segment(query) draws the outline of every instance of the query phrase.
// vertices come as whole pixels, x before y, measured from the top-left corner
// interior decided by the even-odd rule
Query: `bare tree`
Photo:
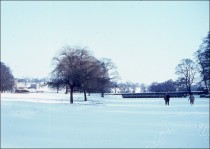
[[[114,89],[114,93],[117,93],[117,88],[119,88],[118,83],[116,81],[112,81],[111,84],[112,89]]]
[[[132,83],[131,82],[130,87],[132,91],[132,93],[136,93],[136,90],[139,85],[138,83]]]
[[[111,81],[114,81],[118,79],[119,77],[119,75],[116,69],[117,68],[115,64],[113,63],[111,59],[105,58],[101,58],[103,59],[99,60],[100,65],[100,69],[98,71],[99,77],[97,79],[98,89],[99,89],[101,93],[101,97],[105,97],[104,96],[105,91],[107,91],[107,89],[111,87]]]
[[[52,72],[52,78],[58,78],[58,80],[56,80],[70,89],[70,103],[73,103],[73,93],[74,89],[85,92],[84,93],[84,100],[87,101],[87,98],[86,93],[91,91],[99,91],[102,93],[102,97],[104,96],[104,92],[108,89],[110,85],[110,81],[116,79],[118,75],[118,74],[115,68],[117,67],[114,64],[111,60],[111,59],[104,58],[100,60],[96,59],[87,49],[88,48],[82,48],[66,46],[62,50],[59,54],[59,55],[53,58],[53,60],[55,67],[53,71]]]
[[[176,83],[174,83],[177,91],[187,91],[185,78],[181,77],[183,78],[179,77],[175,82]]]
[[[186,88],[189,93],[191,93],[191,87],[192,85],[195,81],[196,74],[198,71],[198,67],[195,62],[194,62],[190,59],[182,59],[180,63],[180,64],[177,65],[176,70],[176,74],[179,75],[180,78],[184,78]]]
[[[145,93],[146,91],[146,85],[142,83],[141,85],[140,83],[140,88],[142,93]]]
[[[87,57],[86,58],[85,64],[82,67],[82,76],[80,80],[81,85],[80,87],[82,91],[83,89],[84,95],[84,101],[87,101],[87,98],[86,93],[91,91],[92,90],[93,90],[97,87],[96,82],[96,77],[97,79],[99,74],[100,75],[98,72],[100,68],[100,66],[97,59],[95,57],[91,56]]]
[[[64,83],[65,84],[62,79],[58,78],[52,78],[51,81],[47,82],[47,84],[50,88],[55,89],[56,89],[57,93],[58,93],[59,90],[64,87]]]
[[[87,70],[86,68],[88,64],[87,60],[90,55],[89,51],[85,48],[81,48],[75,47],[65,46],[67,47],[64,47],[57,57],[54,57],[53,60],[55,63],[55,67],[53,71],[52,72],[52,76],[55,76],[59,78],[64,85],[68,85],[68,86],[70,90],[70,102],[72,105],[73,101],[73,95],[74,89],[75,87],[80,88],[81,88],[81,81],[87,79],[85,78],[84,77],[84,71]]]
[[[137,86],[139,86],[139,84],[137,83],[133,83],[129,81],[128,81],[124,83],[120,83],[119,86],[119,88],[121,93],[135,93],[136,91]]]
[[[7,66],[2,62],[0,62],[1,64],[1,68],[0,66],[1,72],[1,76],[0,80],[1,86],[1,92],[10,91],[12,91],[14,84],[14,78],[12,73],[9,67]]]
[[[121,94],[122,93],[129,93],[129,89],[126,83],[119,83],[118,86]]]
[[[206,90],[208,92],[210,89],[210,74],[209,76],[210,72],[210,33],[209,31],[207,37],[203,39],[203,43],[201,44],[199,48],[195,53],[196,59],[199,65],[200,70],[199,71]]]

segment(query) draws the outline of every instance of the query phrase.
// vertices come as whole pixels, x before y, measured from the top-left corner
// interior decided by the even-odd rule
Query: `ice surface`
[[[169,106],[164,106],[164,100],[160,98],[152,99],[124,99],[120,96],[108,95],[103,98],[98,94],[91,94],[88,98],[87,102],[83,102],[83,94],[74,94],[74,104],[69,104],[69,94],[55,93],[31,93],[27,94],[1,93],[1,147],[4,148],[8,147],[13,148],[33,148],[60,148],[64,147],[69,148],[151,148],[209,148],[209,98],[196,98],[192,107],[186,98],[172,98]]]

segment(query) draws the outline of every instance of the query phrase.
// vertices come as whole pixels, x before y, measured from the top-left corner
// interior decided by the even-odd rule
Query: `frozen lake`
[[[35,93],[25,94],[1,93],[1,147],[22,148],[47,148],[60,148],[64,147],[69,148],[124,148],[209,148],[209,98],[196,98],[193,107],[186,98],[172,98],[169,106],[164,106],[164,100],[160,98],[150,99],[124,99],[120,96],[107,95],[102,99],[99,94],[88,96],[88,102],[83,102],[83,94],[75,94],[74,99],[74,104],[69,105],[69,95],[52,93]]]

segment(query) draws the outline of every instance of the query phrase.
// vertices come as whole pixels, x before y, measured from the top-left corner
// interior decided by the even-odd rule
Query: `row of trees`
[[[173,80],[169,80],[164,82],[158,83],[159,82],[154,82],[148,86],[147,86],[143,84],[134,83],[130,82],[122,83],[116,85],[119,89],[121,93],[135,93],[137,87],[141,88],[141,92],[160,92],[181,91],[186,91],[190,93],[192,90],[192,88],[201,91],[209,92],[210,88],[210,37],[210,33],[209,31],[207,37],[204,38],[202,43],[199,48],[194,54],[194,59],[182,59],[175,69],[175,73],[178,75],[178,79],[174,81]]]
[[[105,92],[108,90],[111,85],[111,81],[112,81],[118,78],[118,74],[116,70],[116,66],[114,64],[111,60],[111,59],[104,58],[100,59],[100,60],[93,56],[90,51],[86,48],[84,48],[67,46],[63,48],[62,48],[58,55],[57,56],[53,58],[53,62],[54,68],[52,72],[51,73],[51,79],[48,83],[49,86],[56,88],[59,90],[59,88],[66,88],[66,94],[70,89],[70,103],[73,103],[73,93],[75,90],[84,92],[84,99],[86,102],[87,98],[86,93],[89,92],[100,92],[102,97],[103,97]]]
[[[70,103],[73,103],[73,91],[78,90],[76,91],[84,92],[84,100],[87,100],[86,93],[89,92],[101,92],[102,98],[105,92],[109,92],[111,88],[116,92],[117,89],[119,89],[121,93],[129,93],[127,92],[135,93],[138,86],[142,92],[158,92],[173,91],[177,90],[182,91],[187,91],[190,93],[192,89],[192,85],[195,83],[200,84],[200,88],[208,92],[210,88],[210,79],[209,75],[210,69],[209,65],[210,59],[210,33],[209,31],[207,37],[204,38],[202,43],[199,48],[194,54],[194,60],[188,59],[184,59],[180,61],[176,68],[176,74],[178,75],[178,79],[176,81],[170,80],[160,83],[154,82],[149,86],[142,84],[129,82],[116,84],[115,80],[119,78],[119,76],[116,70],[116,66],[114,64],[111,60],[106,58],[100,59],[95,58],[87,48],[73,47],[67,46],[62,49],[57,56],[53,58],[53,62],[54,68],[51,73],[51,77],[47,84],[51,87],[57,89],[57,91],[62,88],[66,88],[66,94],[70,89]],[[10,91],[13,89],[14,83],[14,78],[11,72],[10,68],[1,62],[1,92]],[[200,80],[198,80],[196,75],[200,75]]]
[[[182,91],[186,92],[187,90],[185,83],[185,80],[181,79],[181,80],[179,79],[175,81],[171,80],[169,80],[164,82],[158,83],[159,82],[154,82],[150,85],[148,87],[148,92],[169,92]],[[196,83],[198,84],[193,84],[191,87],[191,91],[204,91],[201,85],[199,84],[201,83]]]
[[[149,86],[148,91],[153,92],[169,92],[176,91],[177,89],[176,82],[175,82],[172,80],[167,80],[169,81],[161,82],[163,83],[154,82]]]
[[[121,93],[135,93],[137,88],[139,87],[139,83],[126,82],[124,83],[120,83],[118,84],[118,88]]]

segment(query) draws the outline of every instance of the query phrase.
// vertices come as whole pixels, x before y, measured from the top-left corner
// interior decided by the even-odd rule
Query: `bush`
[[[23,90],[15,90],[15,93],[29,93],[29,91],[27,90],[21,89]]]

